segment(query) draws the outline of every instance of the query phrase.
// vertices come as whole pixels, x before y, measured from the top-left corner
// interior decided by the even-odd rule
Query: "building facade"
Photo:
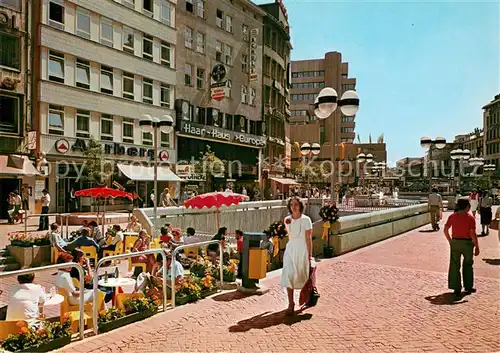
[[[321,151],[315,160],[330,160],[332,153],[332,142],[335,146],[337,159],[342,153],[342,144],[352,144],[355,137],[355,117],[344,116],[338,108],[328,119],[318,120],[314,114],[314,100],[324,87],[333,87],[340,98],[346,90],[356,90],[356,78],[348,78],[348,63],[342,62],[341,52],[328,52],[323,59],[292,61],[291,65],[292,71],[290,134],[291,143],[320,143]],[[294,161],[297,157],[292,155],[292,169],[294,169]]]
[[[113,163],[148,162],[154,157],[152,134],[143,132],[138,121],[146,114],[156,117],[167,115],[175,116],[174,110],[176,75],[175,55],[177,35],[175,27],[176,3],[166,0],[146,0],[142,1],[124,0],[35,0],[36,8],[37,35],[35,68],[36,82],[35,93],[38,99],[35,108],[35,122],[38,131],[37,146],[48,162],[46,186],[52,196],[52,211],[67,211],[66,200],[71,188],[80,189],[88,186],[79,175],[86,160],[82,153],[92,137],[102,145],[103,158]],[[161,161],[170,164],[176,163],[174,134],[162,134],[159,139]],[[146,186],[136,189],[143,198],[150,194]],[[124,176],[118,181],[126,182],[128,177]]]
[[[500,94],[497,94],[494,99],[483,107],[483,118],[484,140],[484,159],[487,164],[495,164],[497,168],[497,174],[500,169]]]
[[[467,134],[459,135],[455,136],[454,142],[460,144],[462,149],[469,150],[471,154],[471,157],[484,157],[484,134],[482,129],[476,129],[472,132]]]
[[[36,170],[33,163],[35,157],[32,153],[35,146],[32,132],[31,87],[32,78],[31,73],[32,57],[30,36],[32,31],[31,2],[19,0],[0,0],[0,219],[7,218],[8,203],[7,202],[8,194],[13,191],[23,191],[23,197],[28,203],[28,208],[32,209],[34,205],[34,200],[31,196],[34,190]]]
[[[275,180],[281,180],[290,168],[290,155],[287,155],[287,148],[290,142],[287,140],[286,129],[290,116],[290,90],[291,82],[290,75],[291,71],[290,62],[291,49],[290,34],[287,11],[282,2],[277,2],[259,5],[267,13],[264,19],[264,27],[263,32],[264,36],[263,65],[263,112],[268,138],[268,143],[264,153],[265,161],[263,170],[269,181],[265,186],[265,190],[271,194],[275,194],[279,183]]]
[[[221,1],[211,0],[179,0],[176,8],[177,38],[176,62],[177,66],[176,108],[179,174],[193,185],[189,186],[207,189],[212,188],[226,188],[230,182],[237,190],[243,186],[252,187],[259,178],[259,158],[267,142],[265,137],[266,127],[262,119],[262,84],[263,18],[266,14],[261,8],[246,0]],[[191,175],[192,165],[208,150],[215,153],[216,157],[229,163],[223,175],[215,179],[215,185],[206,186],[204,181]]]

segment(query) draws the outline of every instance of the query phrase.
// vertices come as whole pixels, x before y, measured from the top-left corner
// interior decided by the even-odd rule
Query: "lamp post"
[[[491,179],[492,174],[496,171],[496,165],[494,164],[487,164],[483,166],[483,171],[487,173],[488,175],[488,189],[491,189],[492,186]]]
[[[313,155],[315,156],[319,154],[321,149],[321,148],[319,143],[314,143],[310,144],[306,142],[301,145],[300,150],[301,154],[305,159],[306,155],[310,160]],[[310,191],[309,175],[307,175],[307,180],[308,190],[307,192],[308,206],[309,208],[310,197],[311,189]]]
[[[357,112],[359,108],[359,97],[357,93],[351,90],[344,92],[339,102],[337,103],[338,96],[336,90],[330,87],[325,87],[320,92],[316,98],[314,105],[314,112],[317,118],[321,120],[327,119],[336,109],[339,104],[342,113],[346,116],[354,116]],[[336,128],[336,122],[334,119],[333,123],[331,145],[331,160],[332,164],[331,177],[331,201],[336,202],[336,195],[334,190],[335,178],[335,173],[334,173],[336,161],[336,139],[337,135]]]
[[[358,168],[360,163],[369,163],[373,161],[373,156],[371,153],[365,154],[366,153],[361,153],[357,155],[356,159],[358,163]],[[361,184],[364,184],[364,167],[363,169],[363,174],[361,174],[361,171],[358,172],[359,176],[360,175],[363,175],[362,179],[363,179],[363,183]],[[357,167],[356,170],[358,169]]]
[[[446,145],[446,139],[443,137],[437,137],[433,140],[429,137],[422,137],[420,141],[421,146],[426,149],[428,150],[428,161],[431,164],[429,174],[429,193],[432,189],[432,146],[434,146],[438,149],[443,149]]]
[[[154,220],[153,222],[154,228],[153,232],[156,233],[158,228],[157,225],[157,216],[158,194],[158,131],[168,134],[172,133],[173,127],[173,123],[174,121],[172,117],[168,115],[164,115],[162,119],[145,114],[143,118],[139,121],[139,125],[142,127],[143,132],[151,133],[153,136],[154,163],[153,167],[154,171],[154,209],[153,214]],[[156,236],[153,233],[152,236]]]
[[[459,165],[458,172],[457,187],[457,191],[460,190],[460,185],[462,169],[462,160],[469,160],[469,159],[471,155],[470,151],[466,149],[465,150],[459,149],[455,149],[450,152],[450,156],[453,161],[458,160]],[[474,160],[476,159],[472,159],[471,162]]]

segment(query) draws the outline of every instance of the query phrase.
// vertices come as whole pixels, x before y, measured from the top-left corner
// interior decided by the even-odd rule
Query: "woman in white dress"
[[[312,250],[312,223],[310,217],[303,215],[304,205],[298,197],[291,197],[288,202],[288,208],[290,215],[285,218],[284,222],[288,233],[289,241],[287,244],[283,261],[283,268],[280,282],[281,286],[287,288],[288,302],[288,308],[285,314],[290,315],[294,315],[294,290],[301,290],[308,279],[311,264]]]

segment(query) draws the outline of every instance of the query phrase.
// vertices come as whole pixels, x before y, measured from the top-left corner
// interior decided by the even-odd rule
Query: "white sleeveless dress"
[[[289,241],[287,244],[284,256],[282,273],[280,283],[282,287],[297,289],[302,289],[309,276],[309,253],[307,247],[305,232],[312,229],[312,223],[310,217],[303,215],[298,219],[294,219],[290,216],[286,217],[284,222],[288,233]]]

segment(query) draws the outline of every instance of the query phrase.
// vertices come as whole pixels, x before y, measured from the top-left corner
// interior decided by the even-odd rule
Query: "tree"
[[[103,159],[102,154],[102,145],[98,141],[91,137],[88,142],[88,143],[82,151],[83,154],[86,159],[85,163],[84,168],[83,178],[89,182],[93,185],[105,185],[109,180],[113,172],[114,165],[111,161],[107,161]]]

